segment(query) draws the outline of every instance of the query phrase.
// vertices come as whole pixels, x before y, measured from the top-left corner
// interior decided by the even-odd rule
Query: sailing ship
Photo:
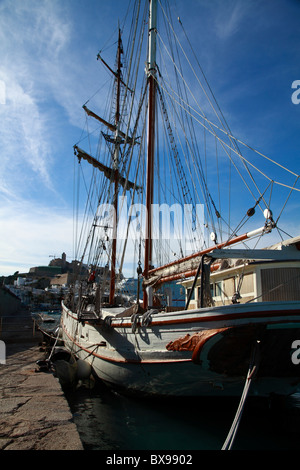
[[[80,359],[88,362],[97,376],[108,385],[125,392],[156,396],[240,396],[249,367],[255,367],[256,374],[249,394],[267,397],[273,394],[288,395],[297,391],[300,384],[300,369],[293,357],[297,352],[297,342],[300,338],[300,237],[284,239],[279,224],[282,211],[277,207],[274,216],[271,207],[276,188],[284,208],[292,194],[297,194],[298,175],[280,165],[280,169],[293,179],[293,183],[283,183],[270,177],[244,154],[250,150],[265,163],[276,165],[274,161],[244,144],[233,136],[198,62],[197,72],[192,67],[192,87],[184,79],[184,68],[192,65],[175,31],[167,0],[150,0],[144,2],[136,1],[126,52],[123,43],[123,32],[119,27],[115,67],[107,63],[101,50],[97,57],[112,79],[112,104],[105,119],[84,105],[85,116],[100,126],[100,143],[95,154],[83,150],[81,142],[74,146],[80,172],[91,169],[88,199],[82,218],[86,228],[82,230],[77,243],[82,255],[78,264],[78,279],[62,303],[61,328],[65,347]],[[137,272],[137,291],[135,297],[126,295],[122,278],[129,259]],[[165,286],[176,282],[186,293],[184,306],[174,306]],[[230,181],[232,194],[227,200],[238,199],[240,203],[233,216],[217,192]],[[216,174],[206,162],[215,147],[217,167],[228,158],[221,185]],[[218,119],[218,125],[213,123],[194,88],[199,84]],[[236,187],[238,180],[242,182],[253,202],[246,208]],[[274,232],[280,237],[278,242],[257,247]],[[147,46],[146,74],[140,52],[146,42]],[[168,46],[162,34],[163,26],[167,30]],[[186,36],[181,20],[178,22],[183,32],[180,37]],[[243,214],[241,222],[237,223],[238,212]],[[171,203],[168,194],[174,195],[175,203]],[[204,146],[200,152],[198,146],[200,139]],[[157,141],[161,130],[164,140]],[[241,230],[248,223],[249,231]],[[89,133],[90,143],[95,131]],[[158,22],[158,10],[163,20]],[[156,196],[156,188],[160,189],[160,196]],[[135,72],[141,64],[142,72]],[[210,190],[208,179],[214,184]]]

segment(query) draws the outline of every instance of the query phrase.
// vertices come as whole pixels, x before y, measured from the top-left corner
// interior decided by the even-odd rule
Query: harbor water
[[[98,384],[92,389],[82,386],[67,393],[67,398],[85,450],[120,451],[158,450],[183,451],[220,450],[226,438],[235,415],[239,400],[193,399],[177,399],[153,400],[125,396],[108,389],[103,385]],[[285,400],[274,400],[270,402],[248,398],[232,450],[299,450],[300,426],[300,395],[295,395]]]

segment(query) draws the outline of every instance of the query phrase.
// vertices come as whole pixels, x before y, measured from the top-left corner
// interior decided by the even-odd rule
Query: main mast
[[[147,212],[146,219],[145,259],[144,273],[144,277],[147,278],[149,270],[152,265],[152,214],[153,192],[153,175],[154,161],[155,139],[155,107],[156,85],[156,45],[157,23],[157,0],[150,0],[149,17],[149,35],[148,58],[147,70],[149,94],[148,97],[148,132],[147,155],[147,172],[146,195],[146,208]],[[143,307],[147,309],[150,300],[148,294],[144,289],[143,302]]]

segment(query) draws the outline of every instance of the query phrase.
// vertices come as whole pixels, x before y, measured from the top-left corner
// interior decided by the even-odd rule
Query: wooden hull
[[[293,342],[300,339],[300,302],[266,302],[264,303],[240,304],[223,307],[216,307],[176,312],[153,314],[149,326],[142,326],[140,322],[132,323],[130,317],[111,317],[110,326],[102,320],[98,324],[78,321],[77,316],[62,303],[62,331],[66,348],[82,359],[90,363],[97,376],[109,385],[127,392],[155,396],[240,396],[242,391],[249,366],[253,347],[259,340],[259,349],[258,372],[251,385],[250,395],[267,397],[272,394],[289,395],[296,392],[300,385],[300,366],[292,362]]]

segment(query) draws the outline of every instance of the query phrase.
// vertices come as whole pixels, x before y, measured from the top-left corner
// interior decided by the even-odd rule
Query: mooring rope
[[[251,384],[252,380],[256,374],[258,368],[259,362],[259,345],[260,341],[256,341],[253,351],[250,364],[247,375],[243,391],[237,411],[230,430],[221,450],[231,450],[241,419],[244,408],[245,403]]]
[[[62,322],[62,317],[60,320],[59,326],[57,328],[57,335],[54,343],[49,356],[47,360],[49,363],[50,361],[54,351],[60,334],[60,330]]]

